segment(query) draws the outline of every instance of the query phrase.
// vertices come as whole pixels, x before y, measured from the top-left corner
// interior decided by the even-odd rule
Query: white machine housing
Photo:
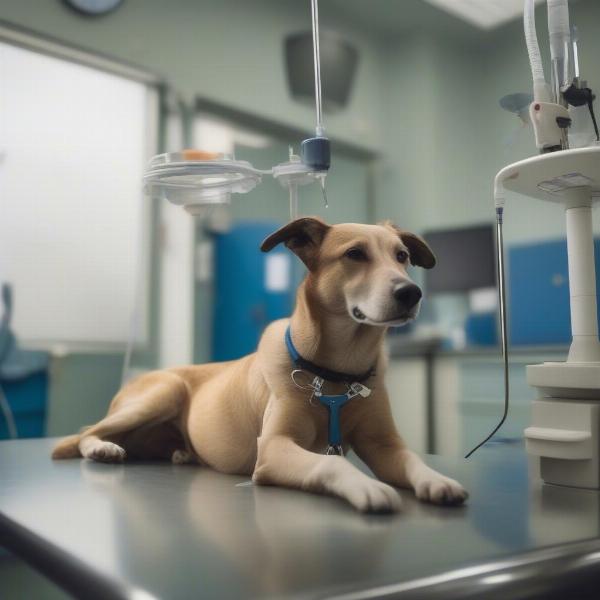
[[[551,362],[527,366],[527,381],[538,390],[539,398],[533,402],[532,426],[525,430],[527,451],[539,459],[541,477],[546,483],[600,489],[600,344],[598,330],[595,266],[592,226],[592,204],[600,198],[600,146],[554,152],[532,157],[505,167],[496,175],[496,185],[520,195],[563,204],[566,216],[572,342],[566,362]]]
[[[531,103],[529,110],[530,119],[533,127],[537,149],[544,150],[550,148],[560,147],[566,134],[557,126],[557,119],[562,118],[570,121],[570,114],[567,108],[559,104],[547,102],[534,102]]]

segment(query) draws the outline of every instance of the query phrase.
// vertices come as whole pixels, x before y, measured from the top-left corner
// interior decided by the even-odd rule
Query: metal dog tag
[[[350,385],[350,390],[354,396],[359,395],[364,398],[368,397],[371,393],[371,389],[357,382],[355,382]]]
[[[337,444],[335,445],[328,445],[326,452],[326,455],[331,455],[344,456],[343,448],[341,445]]]
[[[324,382],[324,381],[321,377],[317,376],[313,379],[312,385],[314,395],[318,397],[322,396],[322,389]]]

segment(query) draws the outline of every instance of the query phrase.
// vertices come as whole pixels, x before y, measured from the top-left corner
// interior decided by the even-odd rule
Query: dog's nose
[[[407,311],[414,307],[422,297],[422,291],[416,284],[406,284],[394,290],[393,295],[397,302],[403,306]]]

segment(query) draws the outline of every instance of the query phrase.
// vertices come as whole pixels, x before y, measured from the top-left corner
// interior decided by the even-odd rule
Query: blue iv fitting
[[[303,163],[316,171],[329,171],[331,158],[330,143],[329,139],[325,137],[314,137],[303,140],[301,144],[300,153],[301,159]]]

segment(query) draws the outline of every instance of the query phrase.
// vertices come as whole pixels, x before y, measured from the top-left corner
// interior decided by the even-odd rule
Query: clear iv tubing
[[[4,416],[6,423],[8,432],[10,439],[18,439],[18,434],[13,412],[10,406],[1,386],[0,387],[0,409]]]
[[[569,18],[568,0],[547,0],[548,26],[551,56],[551,69],[553,102],[566,104],[562,97],[561,89],[570,83],[570,41],[571,32]]]
[[[136,258],[136,274],[134,280],[134,287],[132,297],[132,304],[130,310],[130,319],[128,336],[122,365],[121,378],[121,387],[125,385],[129,379],[135,341],[135,336],[138,324],[138,312],[140,309],[142,299],[143,260],[144,262],[143,239],[143,232],[140,232],[140,237],[138,245],[138,255]]]
[[[291,220],[295,220],[298,215],[298,190],[297,185],[290,183],[289,188],[289,192],[290,196],[289,198],[290,206],[289,204],[290,212],[290,216]]]
[[[314,66],[315,88],[316,120],[316,136],[323,136],[324,132],[324,128],[322,122],[322,107],[321,86],[320,63],[319,28],[318,5],[318,0],[311,0],[312,27],[313,43],[313,54]]]
[[[465,455],[465,458],[469,458],[472,454],[491,439],[495,435],[505,422],[508,414],[509,404],[509,371],[508,350],[507,329],[506,306],[505,275],[504,258],[503,225],[504,198],[502,193],[497,190],[495,191],[497,246],[498,295],[499,302],[501,333],[501,341],[503,362],[504,378],[504,407],[503,414],[499,422],[489,435]]]

